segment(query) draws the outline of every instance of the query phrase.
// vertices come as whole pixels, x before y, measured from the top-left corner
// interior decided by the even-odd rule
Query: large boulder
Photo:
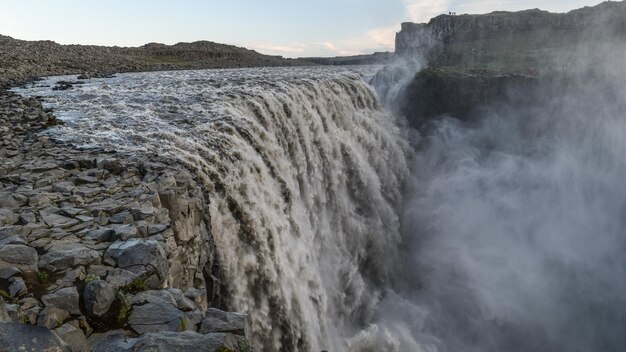
[[[20,244],[6,244],[4,245],[0,245],[0,268],[17,268],[21,270],[31,270],[37,268],[38,256],[37,252],[34,248]]]
[[[109,309],[111,305],[115,300],[116,288],[105,281],[101,280],[97,280],[90,282],[85,286],[83,295],[85,310],[86,308],[87,313],[93,316],[100,317],[104,315]]]
[[[54,352],[71,352],[69,346],[63,342],[60,338],[44,327],[13,323],[0,323],[0,347],[3,352],[16,352],[31,351]]]
[[[139,334],[162,331],[177,331],[184,330],[184,322],[185,314],[177,308],[175,300],[170,293],[164,290],[158,291],[150,291],[142,292],[132,298],[131,302],[134,306],[128,319],[129,326]]]
[[[207,352],[230,351],[240,351],[246,349],[249,345],[246,339],[240,336],[224,333],[215,333],[204,335],[189,331],[179,332],[166,332],[147,333],[137,338],[131,338],[121,334],[109,336],[101,340],[93,346],[93,352],[188,352]]]
[[[70,324],[65,324],[53,331],[59,337],[66,343],[68,344],[72,352],[90,352],[91,350],[86,337],[82,330],[75,327]]]
[[[133,239],[126,241],[119,241],[112,244],[106,251],[106,260],[113,260],[118,267],[129,271],[146,278],[145,282],[149,288],[156,289],[161,288],[167,277],[169,266],[166,253],[162,243],[153,240]]]
[[[238,335],[245,336],[245,322],[247,315],[242,313],[225,312],[214,308],[209,308],[206,312],[204,319],[202,321],[200,329],[200,333],[203,334],[218,332],[230,333]]]
[[[52,246],[40,259],[39,266],[53,272],[57,272],[69,268],[85,265],[96,264],[100,262],[100,253],[77,243],[62,243]]]
[[[41,297],[42,302],[47,306],[53,306],[67,311],[71,314],[76,315],[81,315],[79,303],[79,296],[76,286],[71,287],[63,288],[55,292]]]

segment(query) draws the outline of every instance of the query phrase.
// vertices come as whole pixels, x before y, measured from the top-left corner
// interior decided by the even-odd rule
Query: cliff
[[[470,66],[500,69],[516,69],[543,66],[547,62],[553,63],[562,61],[572,54],[581,43],[588,44],[598,40],[622,39],[626,37],[626,2],[605,2],[593,7],[587,7],[562,14],[543,11],[536,9],[517,12],[496,12],[480,15],[441,15],[430,20],[428,24],[403,23],[401,30],[396,37],[396,54],[403,57],[421,56],[434,66]]]

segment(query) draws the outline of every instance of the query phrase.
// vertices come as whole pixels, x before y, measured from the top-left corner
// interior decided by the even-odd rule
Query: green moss
[[[87,284],[93,281],[100,279],[98,276],[94,275],[87,275],[84,280],[84,283]]]
[[[0,290],[0,297],[5,300],[5,302],[12,304],[17,304],[18,302],[17,298],[11,296],[9,293],[4,290]]]
[[[179,322],[178,331],[180,332],[185,331],[187,327],[186,322],[184,318],[180,318]]]
[[[120,288],[120,291],[133,294],[139,292],[147,290],[148,288],[145,282],[145,279],[141,278],[136,278],[131,281],[131,282],[124,286]]]
[[[119,290],[116,294],[116,300],[118,304],[119,308],[118,314],[116,319],[118,324],[124,324],[127,320],[130,314],[132,307],[128,296],[124,293]]]
[[[49,283],[49,276],[47,272],[43,271],[37,271],[36,274],[37,279],[41,284],[46,285]]]
[[[253,348],[252,347],[247,340],[239,340],[237,343],[237,352],[253,352]]]

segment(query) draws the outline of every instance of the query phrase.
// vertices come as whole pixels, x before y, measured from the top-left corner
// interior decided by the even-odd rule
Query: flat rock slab
[[[170,294],[165,291],[149,291],[140,294],[132,299],[133,308],[127,322],[133,330],[140,334],[151,332],[166,331],[171,331],[175,332],[181,330],[184,313],[176,307],[176,303]]]
[[[202,321],[200,329],[200,333],[204,334],[218,332],[226,332],[238,335],[245,336],[245,322],[247,315],[242,313],[225,312],[214,308],[209,308],[206,312],[204,319]]]
[[[29,269],[36,269],[37,267],[38,256],[37,251],[33,248],[25,245],[17,244],[8,244],[0,246],[0,268],[6,268],[15,267],[22,270]]]
[[[249,345],[245,338],[235,335],[224,333],[215,333],[204,335],[189,331],[179,332],[166,332],[148,333],[136,338],[131,338],[121,334],[113,335],[107,337],[101,340],[93,346],[93,352],[140,352],[157,351],[180,352],[207,352],[230,351],[239,351]]]
[[[55,292],[41,297],[42,302],[47,306],[53,306],[67,311],[71,314],[76,315],[80,315],[81,313],[79,303],[79,296],[76,286],[71,287],[63,288]]]
[[[69,346],[56,336],[49,330],[43,327],[14,323],[0,323],[0,346],[3,352],[43,351],[46,352],[71,352]]]
[[[51,271],[54,272],[81,265],[88,265],[101,262],[100,261],[101,254],[82,245],[77,243],[64,243],[55,245],[44,255],[40,259],[39,266]]]

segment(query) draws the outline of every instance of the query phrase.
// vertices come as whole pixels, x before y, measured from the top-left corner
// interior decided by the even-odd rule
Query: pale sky
[[[459,13],[485,13],[497,10],[513,11],[534,8],[560,12],[598,4],[599,0],[306,0],[75,0],[0,0],[0,34],[27,40],[47,39],[63,44],[85,44],[131,46],[139,46],[149,42],[172,44],[183,41],[207,40],[247,47],[262,53],[290,57],[350,55],[380,51],[393,51],[395,34],[400,28],[400,23],[405,21],[424,22],[437,15],[451,11]]]

